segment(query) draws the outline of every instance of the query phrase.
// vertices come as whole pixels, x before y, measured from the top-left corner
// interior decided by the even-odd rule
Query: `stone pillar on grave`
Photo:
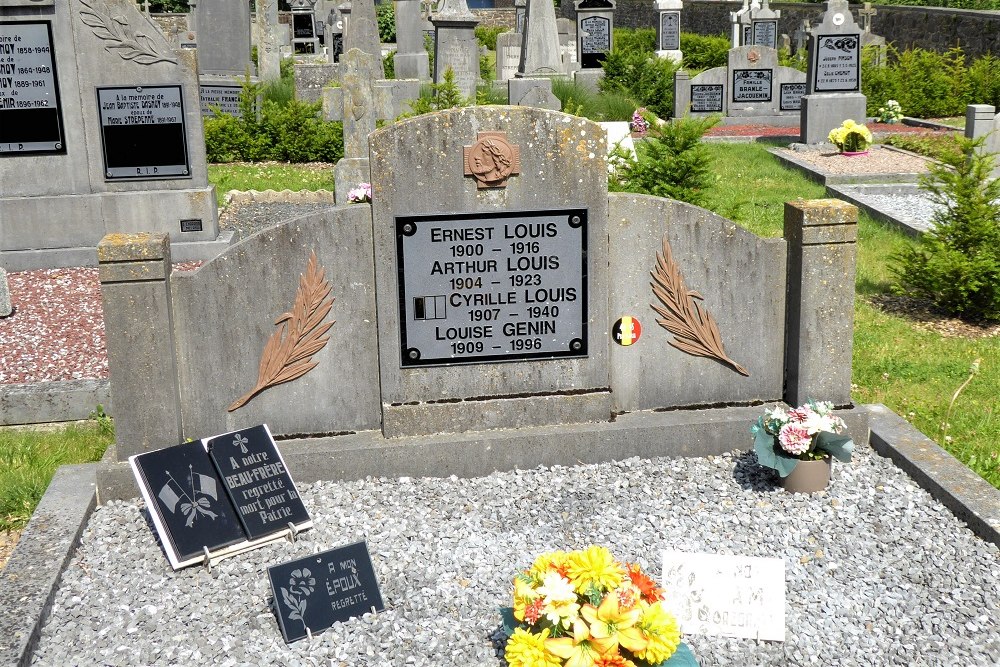
[[[414,79],[425,81],[430,79],[429,62],[429,57],[424,45],[424,35],[420,7],[420,0],[396,0],[395,5],[397,51],[394,58],[395,73],[397,78]]]
[[[461,94],[467,98],[475,99],[476,91],[479,80],[479,46],[474,31],[480,21],[470,11],[465,0],[444,0],[438,12],[430,17],[435,29],[435,61],[434,82],[439,83],[444,81],[445,72],[450,68],[454,74],[454,80]]]
[[[561,61],[555,12],[551,0],[527,0],[523,44],[521,57],[516,78],[537,77],[549,77],[559,75],[564,72]]]
[[[682,0],[654,0],[654,10],[658,13],[657,28],[657,48],[656,55],[661,58],[669,59],[679,64],[683,57],[680,44],[681,20],[683,5]]]
[[[278,24],[278,0],[256,0],[256,38],[259,76],[262,81],[271,81],[280,79],[280,46],[276,31]]]
[[[674,75],[674,118],[682,118],[690,112],[691,98],[691,92],[690,75],[685,69],[678,69]]]
[[[802,97],[800,123],[800,142],[807,144],[826,143],[829,132],[842,124],[845,119],[852,119],[862,123],[866,116],[866,98],[861,92],[861,31],[852,17],[847,0],[829,0],[821,23],[809,34],[808,49],[807,94]]]
[[[730,12],[731,34],[731,48],[736,48],[743,45],[743,19],[750,12],[749,0],[743,0],[742,7],[735,12]]]
[[[124,462],[130,456],[177,444],[182,440],[180,402],[173,334],[170,279],[171,265],[169,236],[159,233],[111,234],[104,237],[97,246],[102,302],[106,333],[111,396],[115,412],[116,459]]]
[[[751,13],[751,41],[753,45],[765,46],[776,49],[778,48],[778,20],[781,15],[781,10],[771,10],[768,0],[763,0],[763,5]]]
[[[343,30],[344,22],[343,18],[337,9],[330,9],[324,27],[324,40],[326,48],[327,58],[327,63],[338,63],[343,51]]]
[[[858,211],[854,205],[835,199],[786,202],[784,212],[784,235],[787,245],[785,384],[784,401],[791,405],[801,405],[810,399],[833,402],[836,407],[851,404],[851,379],[853,343],[857,226]]]
[[[373,0],[353,0],[351,4],[350,20],[345,23],[344,34],[344,53],[355,48],[378,57],[381,73],[378,78],[384,78],[384,69],[381,58],[381,45],[376,14]]]
[[[997,109],[993,105],[976,104],[967,106],[966,114],[965,137],[971,139],[986,137],[982,148],[982,152],[994,154],[994,168],[992,174],[994,178],[1000,178],[1000,114],[997,114]]]

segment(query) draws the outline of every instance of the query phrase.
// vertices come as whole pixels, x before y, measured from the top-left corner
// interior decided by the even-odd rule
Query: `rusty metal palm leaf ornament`
[[[331,290],[330,284],[325,278],[325,271],[318,266],[316,254],[313,250],[308,262],[306,273],[300,276],[299,286],[292,310],[284,313],[276,319],[275,324],[279,329],[273,333],[263,351],[256,386],[228,407],[228,411],[232,412],[243,406],[259,393],[271,387],[297,379],[314,368],[318,364],[311,358],[327,344],[329,337],[325,335],[335,321],[323,323],[324,319],[331,310],[334,299],[329,297]]]
[[[662,319],[657,319],[658,324],[675,336],[668,344],[679,350],[692,355],[713,358],[731,367],[743,376],[749,376],[749,371],[726,355],[717,325],[711,314],[700,306],[696,300],[705,300],[698,292],[687,290],[678,265],[674,262],[668,241],[665,235],[662,241],[662,253],[658,252],[655,270],[650,272],[654,282],[650,284],[654,294],[663,306],[650,305]]]

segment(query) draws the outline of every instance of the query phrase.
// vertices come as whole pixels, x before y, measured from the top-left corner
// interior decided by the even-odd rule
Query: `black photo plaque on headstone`
[[[384,605],[366,543],[362,541],[267,568],[281,632],[287,644],[329,628],[333,623],[345,621],[372,611],[384,611]]]
[[[310,521],[310,517],[299,496],[282,458],[266,425],[257,426],[210,438],[206,443],[209,455],[219,474],[226,492],[249,539],[254,540],[281,530],[291,523],[295,525]]]
[[[660,42],[659,46],[660,50],[680,50],[680,11],[673,10],[660,12]]]
[[[732,92],[732,102],[737,103],[747,103],[770,102],[772,98],[772,69],[733,69]]]
[[[750,45],[752,37],[751,25],[747,24],[743,25],[742,32],[742,40],[741,45]]]
[[[242,118],[240,103],[241,86],[219,85],[209,85],[203,84],[199,86],[200,96],[201,112],[203,116],[215,116],[214,106],[222,113],[238,118]]]
[[[806,94],[806,83],[782,83],[780,86],[780,111],[792,111],[801,110],[801,97]]]
[[[185,126],[181,85],[163,85],[139,87],[98,87],[97,91],[105,169],[106,180],[174,178],[191,178]]]
[[[26,21],[22,22],[0,22],[0,155],[52,154],[65,152],[65,141],[52,40],[51,23],[47,21]]]
[[[842,34],[840,35],[820,35],[816,37],[814,68],[815,83],[814,90],[818,92],[857,92],[860,88],[860,72],[861,68],[860,53],[860,34]]]
[[[175,569],[192,560],[200,560],[206,547],[210,552],[243,541],[245,536],[236,513],[219,481],[214,467],[201,442],[193,441],[175,446],[129,457],[157,531],[160,536],[169,560]]]
[[[611,46],[611,20],[603,16],[589,16],[580,20],[581,40],[581,68],[599,68]]]
[[[762,20],[758,21],[752,21],[752,37],[754,45],[766,46],[772,48],[777,48],[777,20]]]
[[[691,86],[691,112],[723,112],[723,102],[724,86],[721,84],[695,84]]]
[[[396,217],[396,229],[400,318],[401,363],[403,367],[587,356],[587,209],[562,210]]]
[[[294,39],[311,39],[315,37],[315,31],[314,16],[312,12],[292,12],[293,29]]]

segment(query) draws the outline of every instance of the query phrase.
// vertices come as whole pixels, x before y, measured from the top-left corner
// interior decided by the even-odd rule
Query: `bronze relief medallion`
[[[501,187],[505,187],[509,177],[520,173],[520,154],[519,147],[509,143],[505,132],[479,132],[475,144],[464,147],[464,174],[476,179],[478,189]]]

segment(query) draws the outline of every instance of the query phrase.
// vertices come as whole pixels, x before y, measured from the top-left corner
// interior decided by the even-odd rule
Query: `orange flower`
[[[636,667],[635,663],[619,654],[608,653],[597,658],[594,662],[594,667]]]
[[[638,564],[627,564],[627,573],[632,582],[640,591],[645,601],[651,603],[664,599],[664,590],[656,585],[655,581],[642,572]]]

